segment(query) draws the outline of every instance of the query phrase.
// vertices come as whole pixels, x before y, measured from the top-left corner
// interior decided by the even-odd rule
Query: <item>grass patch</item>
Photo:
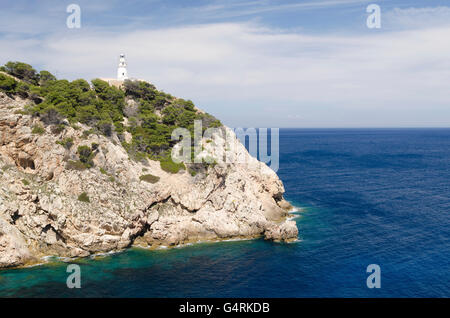
[[[160,179],[160,177],[149,174],[144,175],[140,176],[140,180],[148,182],[153,184],[159,181]]]
[[[69,160],[66,165],[66,169],[72,170],[76,170],[80,171],[88,169],[89,167],[79,160],[75,161],[71,160]]]
[[[161,168],[165,171],[173,174],[178,173],[181,169],[185,170],[186,168],[184,164],[184,163],[174,163],[171,157],[169,157],[161,160],[160,163]]]
[[[45,130],[42,126],[38,125],[34,125],[36,126],[33,126],[32,131],[33,134],[37,134],[42,135],[45,131]]]
[[[28,186],[30,183],[28,180],[24,179],[22,179],[22,183],[26,186]]]
[[[104,168],[100,167],[100,169],[99,169],[102,174],[107,175],[108,174],[106,170]]]
[[[81,193],[78,197],[78,199],[79,201],[89,203],[90,201],[90,200],[86,192]]]

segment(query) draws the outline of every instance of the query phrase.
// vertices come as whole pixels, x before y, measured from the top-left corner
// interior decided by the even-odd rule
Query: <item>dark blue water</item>
[[[304,209],[297,221],[300,232],[300,243],[278,244],[258,240],[195,245],[183,248],[157,251],[135,249],[96,260],[85,259],[78,261],[82,271],[82,289],[73,291],[66,287],[66,264],[58,262],[32,268],[0,271],[0,296],[161,297],[217,297],[221,296],[248,297],[450,297],[450,129],[401,130],[280,130],[280,169],[278,173],[285,185],[287,199]],[[369,289],[366,285],[366,266],[377,263],[381,269],[381,289]]]

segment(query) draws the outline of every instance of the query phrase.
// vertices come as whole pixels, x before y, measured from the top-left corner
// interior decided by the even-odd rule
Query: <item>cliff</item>
[[[289,204],[283,199],[284,187],[278,177],[269,167],[250,156],[243,145],[239,143],[231,129],[222,127],[234,144],[230,147],[230,140],[218,135],[202,140],[205,151],[212,150],[220,144],[225,144],[235,155],[245,159],[243,163],[218,163],[202,166],[195,170],[184,168],[175,173],[164,170],[160,162],[148,157],[133,160],[117,134],[107,136],[93,131],[90,126],[79,123],[74,125],[65,120],[57,124],[44,124],[42,117],[27,113],[23,108],[33,103],[30,99],[0,92],[0,267],[11,267],[37,262],[44,256],[84,257],[95,253],[121,250],[134,245],[151,247],[170,246],[197,241],[263,237],[274,241],[291,241],[297,238],[298,232],[295,222],[288,219]],[[90,149],[88,166],[80,166],[81,149]],[[129,133],[124,133],[124,139],[131,139]],[[133,100],[129,99],[126,105],[133,105]]]

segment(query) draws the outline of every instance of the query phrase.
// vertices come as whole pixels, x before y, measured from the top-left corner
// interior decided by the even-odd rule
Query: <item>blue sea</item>
[[[298,215],[299,242],[282,244],[256,240],[195,244],[187,247],[153,251],[138,249],[92,259],[80,259],[75,262],[81,266],[81,289],[67,289],[66,284],[66,264],[56,260],[47,264],[30,268],[0,271],[0,296],[57,297],[73,296],[78,297],[450,297],[450,129],[281,129],[280,134],[280,168],[278,173],[286,188],[286,198],[301,211]],[[381,270],[381,288],[369,289],[366,284],[368,264],[378,264]]]

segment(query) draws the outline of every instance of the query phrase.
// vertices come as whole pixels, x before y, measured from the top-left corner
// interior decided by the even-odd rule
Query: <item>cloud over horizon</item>
[[[383,13],[382,20],[387,29],[376,30],[321,32],[312,33],[298,29],[277,27],[255,20],[201,23],[168,26],[113,29],[87,25],[78,30],[59,28],[49,33],[48,26],[42,27],[40,36],[9,32],[0,33],[0,63],[10,60],[21,60],[55,73],[60,77],[77,78],[114,77],[118,54],[123,51],[127,56],[130,76],[147,80],[155,84],[158,88],[184,98],[190,98],[200,107],[216,115],[230,126],[315,127],[450,126],[450,118],[448,86],[450,74],[450,42],[443,40],[450,35],[450,8],[441,6],[433,8],[395,8]],[[328,4],[353,3],[359,1],[328,1]],[[434,23],[418,23],[427,19]]]

